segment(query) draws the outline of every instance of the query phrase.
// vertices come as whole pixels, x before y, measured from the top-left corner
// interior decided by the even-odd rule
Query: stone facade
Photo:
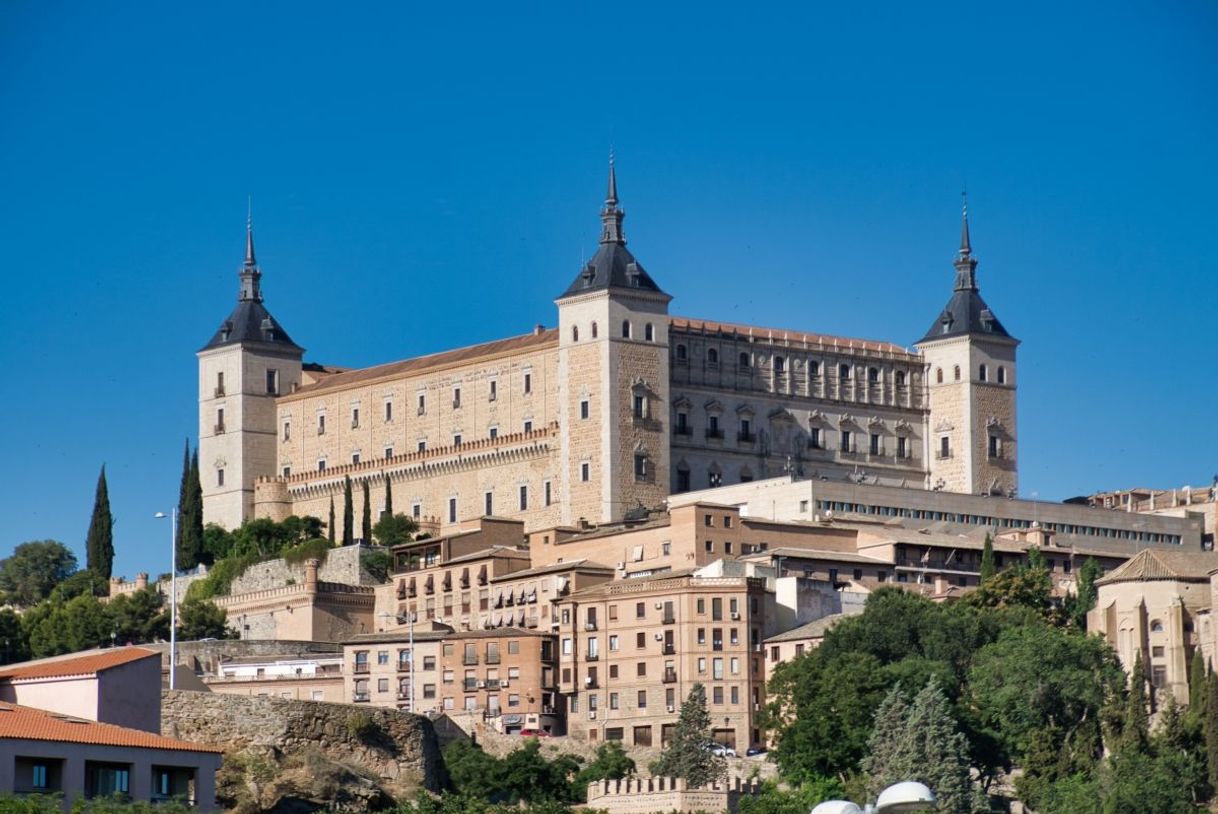
[[[791,473],[809,477],[980,493],[1013,493],[1016,484],[1015,341],[971,333],[923,341],[915,352],[896,344],[672,317],[669,300],[626,251],[616,201],[602,211],[601,249],[557,304],[558,328],[365,369],[337,370],[286,359],[300,348],[220,343],[200,352],[200,443],[206,520],[231,527],[250,517],[328,516],[331,500],[341,505],[344,476],[370,484],[374,514],[383,510],[388,476],[396,511],[438,520],[445,533],[471,518],[491,514],[522,520],[530,531],[568,523],[615,521],[641,506],[655,509],[669,494]],[[930,373],[946,366],[963,372],[940,383]],[[267,392],[272,368],[278,372],[279,396]],[[948,438],[948,455],[937,455],[942,438]]]
[[[721,784],[713,784],[709,787],[692,789],[680,778],[655,777],[600,781],[589,784],[587,798],[589,808],[606,811],[610,814],[652,814],[656,812],[678,812],[682,814],[738,812],[740,797],[759,793],[760,787],[754,783],[742,782],[738,777]]]

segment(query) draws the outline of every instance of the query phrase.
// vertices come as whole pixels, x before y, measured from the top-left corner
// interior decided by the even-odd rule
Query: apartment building
[[[343,654],[338,652],[330,654],[236,656],[220,661],[214,673],[202,675],[202,682],[214,693],[253,696],[267,696],[287,699],[329,702],[340,702],[344,700]]]
[[[555,639],[549,632],[512,627],[456,632],[441,641],[440,660],[440,710],[479,715],[492,727],[506,734],[514,734],[523,729],[537,729],[561,735],[563,718],[558,691]]]
[[[343,702],[394,708],[426,714],[439,709],[437,690],[439,679],[438,660],[441,640],[452,631],[442,625],[428,623],[420,625],[398,627],[393,630],[356,636],[344,643]]]
[[[617,740],[640,746],[661,746],[669,743],[681,705],[697,682],[705,686],[714,740],[739,749],[763,743],[755,718],[764,700],[764,673],[762,643],[766,627],[767,596],[763,579],[751,577],[703,577],[686,570],[607,583],[571,593],[559,602],[559,690],[566,701],[569,735],[592,742]]]

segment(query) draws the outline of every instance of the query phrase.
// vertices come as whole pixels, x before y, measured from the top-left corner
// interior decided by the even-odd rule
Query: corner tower
[[[208,343],[197,353],[199,377],[199,464],[203,498],[204,520],[232,530],[253,517],[255,478],[274,474],[276,463],[276,397],[300,385],[303,349],[294,343],[265,307],[260,286],[261,272],[256,262],[251,222],[247,220],[246,256],[239,272],[240,286],[236,306]]]
[[[1017,491],[1016,379],[1016,349],[1019,343],[1007,331],[981,297],[976,280],[977,259],[972,254],[966,203],[962,215],[961,245],[954,263],[956,273],[953,295],[925,336],[915,345],[925,360],[929,413],[926,436],[928,440],[929,488],[973,494],[1015,495]]]
[[[559,414],[563,469],[561,486],[562,522],[571,523],[583,518],[596,523],[617,520],[640,505],[657,509],[669,492],[669,435],[668,304],[672,297],[663,292],[627,248],[622,226],[625,213],[619,208],[614,162],[610,156],[607,196],[601,212],[601,232],[599,249],[556,302],[559,314]]]

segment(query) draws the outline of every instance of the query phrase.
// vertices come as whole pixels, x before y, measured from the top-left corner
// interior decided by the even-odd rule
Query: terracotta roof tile
[[[33,708],[0,702],[0,738],[63,742],[98,745],[215,753],[224,751],[218,747],[178,740],[139,730],[62,715]]]
[[[828,615],[790,630],[773,636],[764,641],[767,643],[794,641],[823,637],[828,630],[846,618],[849,614],[838,613]]]
[[[1208,580],[1210,572],[1218,570],[1218,553],[1194,551],[1167,551],[1154,549],[1143,550],[1099,580],[1096,584],[1135,581],[1174,580]]]
[[[0,680],[15,680],[94,675],[105,670],[150,657],[161,657],[156,651],[137,647],[124,647],[97,651],[93,651],[80,655],[53,658],[13,665],[0,670]]]

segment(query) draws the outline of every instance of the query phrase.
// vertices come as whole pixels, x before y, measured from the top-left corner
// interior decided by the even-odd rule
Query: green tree
[[[195,568],[199,563],[207,560],[208,554],[205,538],[206,532],[203,519],[202,492],[198,453],[197,449],[190,456],[188,466],[184,474],[179,500],[177,564],[180,569],[186,570]]]
[[[114,554],[113,537],[113,517],[111,512],[105,473],[105,467],[103,464],[98,479],[92,516],[86,540],[87,567],[107,580],[111,577]]]
[[[329,511],[327,530],[327,538],[332,546],[336,543],[336,518],[334,500],[333,495],[330,496]]]
[[[60,542],[52,540],[25,542],[17,546],[12,555],[0,563],[0,587],[9,602],[23,608],[30,608],[47,597],[55,586],[76,572],[77,562],[75,555]]]
[[[827,800],[840,799],[846,795],[841,784],[833,778],[812,778],[802,784],[782,790],[776,781],[768,780],[763,783],[760,793],[753,795],[742,795],[739,802],[739,814],[805,814],[818,804]]]
[[[1072,625],[1079,630],[1086,630],[1086,619],[1088,612],[1095,607],[1098,595],[1096,581],[1102,574],[1102,570],[1095,558],[1089,556],[1078,570],[1076,594],[1069,599],[1068,607]]]
[[[983,549],[980,564],[980,572],[979,577],[981,582],[984,583],[994,576],[997,570],[995,560],[991,535],[987,532],[984,539]]]
[[[209,566],[231,555],[234,544],[234,538],[232,533],[217,524],[210,523],[205,526],[203,534],[203,547],[204,553],[202,560]]]
[[[1190,665],[1189,682],[1189,709],[1192,714],[1200,718],[1205,704],[1206,668],[1204,657],[1200,648],[1196,648]]]
[[[164,605],[161,594],[153,588],[146,588],[130,594],[122,594],[110,600],[105,606],[106,614],[109,618],[114,637],[113,641],[119,644],[138,644],[168,639],[169,629],[169,614]]]
[[[3,607],[0,611],[0,664],[9,664],[23,661],[29,658],[27,635],[22,625],[21,616],[11,609]]]
[[[378,545],[388,547],[407,542],[413,539],[413,535],[417,532],[417,524],[410,516],[398,514],[399,515],[386,515],[373,527],[372,535]]]
[[[669,746],[651,767],[652,774],[683,779],[694,789],[706,786],[725,777],[727,769],[724,758],[714,755],[708,748],[711,738],[711,722],[707,707],[705,686],[696,682],[681,707]]]
[[[1206,696],[1204,722],[1203,728],[1205,748],[1207,759],[1207,778],[1211,789],[1218,789],[1218,676],[1212,670],[1207,673],[1205,692]]]
[[[1032,610],[1053,625],[1061,622],[1061,611],[1052,594],[1052,578],[1038,549],[1032,546],[1029,550],[1028,562],[1005,568],[983,583],[974,591],[966,596],[963,601],[973,607],[997,609],[1020,608]]]
[[[1101,639],[1086,637],[1044,625],[1031,625],[1005,630],[997,641],[978,650],[969,673],[970,700],[981,724],[993,731],[1008,753],[1026,770],[1021,782],[1052,782],[1080,771],[1090,771],[1101,753],[1101,712],[1112,700],[1123,698],[1124,674],[1111,648]]]
[[[362,494],[363,502],[361,532],[361,538],[364,544],[371,544],[372,540],[372,520],[371,501],[369,479],[364,478],[362,482]]]
[[[636,774],[636,763],[628,755],[619,741],[608,741],[600,744],[597,748],[594,759],[580,770],[576,778],[576,785],[583,790],[589,783],[601,780],[612,780],[625,778]]]
[[[1149,722],[1147,706],[1146,676],[1140,648],[1136,655],[1134,665],[1130,675],[1126,707],[1123,723],[1122,740],[1124,747],[1144,750],[1147,746],[1149,738]]]
[[[30,652],[34,659],[109,645],[112,640],[113,624],[103,605],[96,597],[89,595],[80,595],[63,604],[44,603],[26,615],[24,621],[28,636]]]
[[[235,638],[235,634],[226,626],[227,612],[210,601],[189,599],[180,605],[178,615],[179,637],[188,641],[209,638],[222,639]]]
[[[972,814],[987,811],[989,806],[971,782],[966,738],[959,730],[950,710],[950,704],[933,676],[910,704],[906,704],[898,686],[892,690],[877,712],[876,723],[869,741],[869,755],[860,766],[869,775],[871,796],[875,796],[887,786],[906,780],[916,780],[924,783],[935,792],[937,802],[934,810],[940,814]]]
[[[77,596],[84,595],[101,597],[107,595],[109,587],[109,581],[94,571],[86,569],[72,574],[54,586],[51,590],[45,601],[62,604]]]
[[[382,517],[393,516],[392,492],[391,481],[387,472],[384,476],[384,482],[385,494],[384,509],[382,513]]]
[[[352,490],[352,484],[349,476],[344,476],[344,481],[343,494],[344,498],[342,544],[348,546],[354,544],[354,520]]]

